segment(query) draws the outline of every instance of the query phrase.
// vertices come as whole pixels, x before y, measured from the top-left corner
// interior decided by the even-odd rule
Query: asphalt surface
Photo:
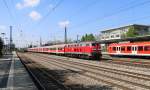
[[[1,58],[0,59],[0,90],[37,90],[37,89],[34,83],[26,70],[17,56],[15,52],[13,52],[13,55],[6,55]]]
[[[9,58],[11,56],[4,56],[3,59],[0,59],[0,88],[6,88],[7,87],[7,83],[9,75],[9,74],[11,63],[12,60]]]

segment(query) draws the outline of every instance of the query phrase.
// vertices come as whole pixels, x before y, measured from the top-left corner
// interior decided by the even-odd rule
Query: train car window
[[[121,47],[119,47],[119,51],[121,51]]]
[[[89,44],[86,44],[86,46],[89,46]]]
[[[138,46],[138,51],[143,51],[143,46]]]
[[[144,49],[146,51],[150,51],[150,46],[145,46]]]
[[[121,51],[125,51],[125,47],[121,47]]]
[[[83,50],[79,49],[80,52]]]
[[[92,43],[92,46],[96,46],[96,44],[94,43]]]
[[[135,51],[137,51],[137,47],[135,47]]]
[[[61,48],[58,48],[58,50],[61,50]]]
[[[113,47],[113,51],[116,51],[116,47]]]
[[[118,51],[118,47],[116,47],[117,52]]]
[[[127,51],[131,51],[131,46],[128,46],[127,49]]]

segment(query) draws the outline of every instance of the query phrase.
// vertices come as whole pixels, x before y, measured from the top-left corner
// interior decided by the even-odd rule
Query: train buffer
[[[12,55],[6,55],[1,58],[0,59],[0,90],[37,90],[37,89],[34,83],[30,77],[28,73],[17,56],[15,52],[14,51]]]

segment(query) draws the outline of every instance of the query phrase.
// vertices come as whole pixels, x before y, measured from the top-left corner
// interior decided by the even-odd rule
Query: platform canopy
[[[150,41],[150,35],[145,35],[147,36],[143,36],[133,37],[121,39],[117,39],[105,40],[99,42],[103,44],[116,43],[128,41],[133,42],[146,41]]]

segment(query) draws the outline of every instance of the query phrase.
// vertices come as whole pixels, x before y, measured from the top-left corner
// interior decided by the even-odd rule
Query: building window
[[[111,35],[111,38],[114,38],[114,35]]]
[[[116,37],[119,37],[119,35],[116,35]]]

